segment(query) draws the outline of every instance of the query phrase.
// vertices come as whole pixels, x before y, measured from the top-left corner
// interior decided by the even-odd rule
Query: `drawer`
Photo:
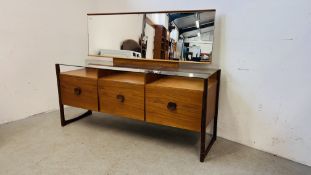
[[[79,70],[70,71],[66,72],[60,74],[60,80],[61,96],[63,104],[75,107],[87,109],[95,111],[98,111],[98,104],[97,81],[97,75],[95,71],[83,69],[79,69]]]
[[[146,121],[149,122],[169,126],[196,131],[200,131],[201,125],[202,99],[203,93],[203,80],[199,79],[195,79],[175,77],[166,77],[146,85]]]
[[[130,118],[140,120],[144,120],[144,87],[145,81],[144,74],[136,73],[118,73],[113,75],[107,76],[99,79],[99,91],[100,107],[100,111],[106,113]]]

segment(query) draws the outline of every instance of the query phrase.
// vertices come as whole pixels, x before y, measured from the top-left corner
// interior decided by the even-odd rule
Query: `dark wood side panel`
[[[206,126],[208,126],[208,125],[215,115],[216,96],[217,84],[218,83],[217,80],[212,78],[208,80],[208,88],[207,105],[207,113],[206,122]]]

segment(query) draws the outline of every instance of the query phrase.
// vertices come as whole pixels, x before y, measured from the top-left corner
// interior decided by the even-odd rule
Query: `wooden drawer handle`
[[[167,109],[171,111],[172,111],[176,110],[177,106],[177,104],[173,102],[169,102],[167,105]]]
[[[76,87],[75,89],[74,87],[74,94],[77,96],[81,95],[81,94],[82,91],[80,87]]]
[[[117,95],[116,97],[119,102],[123,103],[125,101],[125,97],[122,95]]]

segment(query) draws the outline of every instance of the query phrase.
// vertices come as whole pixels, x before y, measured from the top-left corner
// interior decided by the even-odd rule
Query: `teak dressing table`
[[[92,114],[92,111],[101,112],[125,117],[146,122],[184,129],[200,133],[200,161],[203,162],[206,156],[216,139],[217,135],[217,123],[220,77],[221,73],[220,69],[210,69],[200,70],[179,68],[178,63],[171,66],[171,63],[167,62],[168,65],[162,65],[163,62],[145,62],[132,65],[126,63],[120,59],[114,59],[114,66],[108,66],[92,65],[84,66],[80,66],[60,64],[55,64],[57,78],[59,98],[61,125],[63,126]],[[75,118],[69,120],[65,120],[64,105],[86,109],[87,112]],[[206,127],[213,122],[213,130],[210,142],[206,144]],[[78,68],[75,70],[61,72],[60,66],[73,66]]]
[[[100,112],[116,116],[120,116],[145,122],[178,128],[200,133],[200,159],[202,163],[217,138],[217,122],[220,79],[220,69],[210,69],[201,64],[210,64],[213,59],[213,46],[216,9],[211,9],[201,10],[142,12],[104,13],[87,14],[88,29],[88,57],[84,66],[56,64],[56,69],[59,97],[61,124],[63,126],[92,114],[92,111]],[[87,109],[85,113],[73,119],[65,119],[64,105]],[[208,140],[206,131],[208,124],[212,124],[212,137]],[[59,66],[68,66],[75,67],[75,70],[61,71]]]

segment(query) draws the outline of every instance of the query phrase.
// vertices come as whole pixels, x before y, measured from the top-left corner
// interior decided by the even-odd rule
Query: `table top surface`
[[[94,64],[84,65],[78,65],[62,64],[58,64],[62,66],[80,67],[89,68],[93,68],[107,70],[125,71],[129,72],[148,73],[152,73],[162,75],[178,76],[183,77],[199,78],[206,79],[208,78],[215,73],[221,69],[210,68],[200,69],[180,68],[168,68],[162,67],[150,69],[151,68],[144,68],[124,67],[114,66],[98,65]]]

